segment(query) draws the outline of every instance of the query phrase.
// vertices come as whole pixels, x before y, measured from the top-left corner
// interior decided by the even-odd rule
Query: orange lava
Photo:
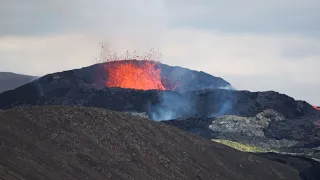
[[[152,61],[144,61],[126,60],[121,61],[115,61],[106,63],[107,81],[106,79],[105,85],[108,87],[115,87],[135,89],[142,90],[166,90],[162,83],[161,78],[161,69],[156,69],[156,62]]]
[[[320,107],[318,107],[314,105],[312,105],[315,109],[320,111]]]

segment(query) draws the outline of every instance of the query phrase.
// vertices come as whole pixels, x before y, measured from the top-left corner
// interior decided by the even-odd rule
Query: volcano
[[[64,117],[63,123],[75,117],[87,117],[80,121],[89,121],[97,118],[96,111],[91,115],[79,113],[84,111],[90,113],[91,110],[81,109],[74,109],[78,107],[94,107],[136,114],[143,114],[156,121],[188,131],[209,139],[226,136],[218,136],[214,130],[218,130],[223,135],[226,130],[230,132],[229,125],[240,124],[235,129],[238,134],[230,134],[234,137],[243,139],[242,134],[264,134],[264,136],[246,138],[244,142],[250,141],[254,142],[275,139],[271,142],[293,141],[316,148],[320,139],[320,134],[314,123],[320,119],[320,112],[316,108],[304,101],[298,101],[286,95],[273,91],[260,92],[238,91],[232,88],[231,84],[219,77],[215,77],[206,73],[179,67],[170,66],[156,62],[131,60],[132,61],[112,61],[78,69],[49,74],[15,89],[0,93],[0,109],[4,110],[0,116],[6,113],[10,113],[10,119],[14,119],[22,130],[27,123],[16,117],[12,117],[25,109],[27,113],[26,117],[35,110],[41,115],[49,111],[54,121],[58,115],[64,114],[63,110],[72,107]],[[65,108],[41,110],[44,105],[48,106],[63,105]],[[76,121],[63,128],[73,128]],[[40,106],[40,109],[27,109],[31,106]],[[224,123],[224,127],[219,127],[219,122]],[[128,117],[132,122],[137,118]],[[9,131],[3,129],[4,136]],[[127,137],[125,132],[115,131],[121,133]],[[92,137],[92,133],[83,138]],[[183,145],[187,150],[190,145]],[[236,122],[240,120],[248,123]],[[101,127],[96,123],[94,127]],[[61,141],[62,148],[65,143]],[[122,120],[128,122],[130,120]]]
[[[150,61],[142,61],[133,60],[129,61],[113,61],[73,70],[49,74],[16,89],[0,94],[0,109],[6,109],[21,106],[46,105],[64,105],[97,107],[120,111],[129,111],[146,112],[153,120],[164,120],[175,119],[183,117],[203,116],[210,117],[225,115],[253,116],[267,109],[275,109],[288,118],[297,118],[314,114],[317,110],[304,101],[297,101],[290,97],[273,91],[261,92],[257,92],[226,90],[232,85],[219,77],[215,77],[203,72],[195,71],[179,67],[174,67],[163,64]]]

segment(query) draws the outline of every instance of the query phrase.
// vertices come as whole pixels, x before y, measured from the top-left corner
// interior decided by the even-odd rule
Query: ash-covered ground
[[[305,168],[297,170],[292,167],[256,156],[238,151],[223,145],[205,140],[168,125],[160,124],[147,119],[128,115],[118,112],[95,108],[43,106],[37,107],[20,108],[0,112],[0,137],[1,141],[0,152],[0,178],[8,180],[41,179],[69,179],[73,180],[86,179],[101,179],[124,180],[133,179],[137,180],[172,179],[180,179],[191,180],[200,179],[233,180],[241,179],[252,180],[260,179],[265,180],[300,180]]]

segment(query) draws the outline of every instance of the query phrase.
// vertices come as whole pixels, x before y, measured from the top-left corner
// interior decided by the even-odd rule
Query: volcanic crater
[[[147,60],[121,60],[117,61],[110,61],[106,63],[99,64],[103,66],[102,72],[98,75],[105,73],[105,87],[116,87],[133,89],[140,90],[171,90],[181,92],[203,89],[212,88],[232,88],[231,84],[221,78],[212,76],[208,74],[203,72],[191,71],[191,70],[179,67],[172,67],[155,61]]]

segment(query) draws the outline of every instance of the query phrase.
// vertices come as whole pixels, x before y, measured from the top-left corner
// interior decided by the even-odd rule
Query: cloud
[[[300,74],[302,75],[295,74],[292,78],[292,74],[283,74],[280,73],[276,74],[268,74],[252,76],[250,75],[242,75],[226,74],[222,76],[236,87],[241,90],[260,91],[273,90],[281,93],[286,94],[298,100],[304,100],[310,103],[315,105],[320,104],[319,89],[320,91],[319,80],[315,78],[317,77],[313,77],[309,75]]]
[[[144,31],[151,31],[156,27],[164,26],[163,12],[162,0],[156,0],[149,1],[145,0],[118,0],[120,1],[100,0],[91,1],[83,0],[74,0],[64,1],[60,0],[54,1],[31,0],[33,2],[20,0],[5,0],[1,3],[0,10],[1,14],[0,23],[2,25],[0,31],[0,36],[25,35],[44,35],[71,32],[91,32],[104,34],[108,33],[109,34],[121,32],[126,33],[130,30],[132,33]]]
[[[1,3],[0,10],[1,15],[0,20],[1,27],[0,30],[0,70],[5,70],[28,73],[37,75],[89,65],[93,62],[93,56],[97,57],[99,53],[98,42],[105,39],[118,49],[143,49],[143,50],[159,46],[163,38],[162,32],[165,30],[165,24],[161,2],[161,0],[129,0],[111,1],[99,0],[93,1],[79,0],[61,1],[63,0],[51,1],[46,1],[34,0],[26,2],[22,0],[5,0]]]
[[[98,54],[97,37],[87,35],[75,34],[63,35],[39,37],[4,37],[0,38],[0,65],[1,63],[0,71],[5,71],[7,70],[22,73],[36,75],[43,75],[49,73],[76,68],[92,64],[94,62],[93,56]]]
[[[221,31],[235,33],[233,32],[272,33],[289,33],[302,34],[310,36],[319,35],[320,29],[320,19],[318,18],[320,15],[320,1],[316,0],[272,0],[268,1],[246,0],[239,1],[233,0],[226,0],[222,1],[216,0],[202,0],[195,2],[191,0],[165,0],[165,6],[168,14],[171,18],[169,22],[171,27],[199,27],[207,29],[213,29]]]
[[[320,54],[316,53],[320,51],[320,41],[314,39],[309,37],[293,35],[282,35],[284,34],[275,35],[265,34],[221,33],[205,30],[183,28],[183,29],[175,29],[168,32],[168,40],[164,49],[164,62],[169,64],[178,65],[182,65],[189,68],[204,71],[217,76],[223,77],[238,89],[244,89],[253,91],[274,90],[281,92],[302,100],[306,100],[311,103],[320,104],[320,97],[317,92],[320,92],[320,74],[319,70],[320,64]],[[287,49],[301,51],[305,54],[291,54],[292,58],[283,55],[289,50]]]
[[[302,34],[310,36],[319,36],[320,28],[320,1],[316,0],[281,0],[283,1],[272,0],[264,2],[253,0],[244,0],[242,1],[230,0],[221,1],[217,0],[200,0],[196,2],[192,0],[120,0],[116,1],[106,0],[97,0],[93,1],[83,0],[74,0],[64,1],[60,0],[52,1],[48,1],[34,0],[30,1],[16,0],[2,0],[0,8],[1,15],[0,20],[2,27],[0,30],[0,36],[17,35],[45,35],[57,33],[80,31],[89,31],[97,33],[107,33],[109,34],[121,31],[126,34],[128,30],[133,32],[148,31],[156,31],[160,28],[170,27],[174,28],[181,27],[212,29],[223,32],[262,33],[289,33]]]
[[[307,41],[301,42],[303,41],[292,41],[290,47],[287,48],[283,50],[282,55],[285,58],[289,60],[295,60],[300,61],[298,60],[302,58],[313,57],[319,57],[320,53],[319,48],[320,50],[320,47],[319,40],[312,39],[308,39],[310,40],[306,42]]]
[[[175,62],[174,59],[181,59],[176,61],[198,69],[200,68],[210,72],[217,73],[242,74],[246,75],[263,74],[282,72],[283,73],[304,73],[317,72],[317,68],[313,65],[318,63],[319,55],[314,53],[320,50],[320,42],[311,38],[303,37],[292,35],[279,35],[257,34],[242,34],[218,33],[213,31],[193,29],[175,29],[169,31],[167,34],[167,40],[165,50],[165,56],[168,62]],[[293,61],[283,57],[283,54],[289,49],[305,49],[305,46],[312,47],[312,53],[310,56],[306,55],[298,60]],[[187,59],[195,59],[192,61],[187,61]],[[305,68],[301,68],[303,63]],[[210,63],[210,67],[206,65]]]

